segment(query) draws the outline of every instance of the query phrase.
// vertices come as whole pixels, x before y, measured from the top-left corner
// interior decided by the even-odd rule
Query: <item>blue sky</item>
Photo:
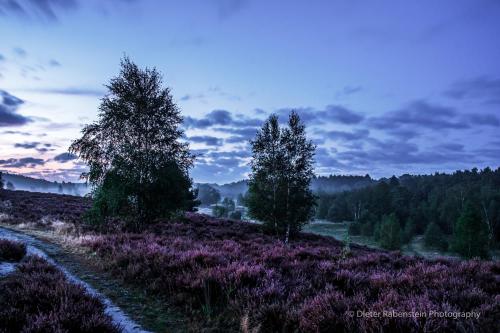
[[[0,0],[0,170],[59,180],[74,181],[85,167],[82,162],[63,155],[84,124],[95,121],[100,98],[105,92],[104,84],[118,73],[120,59],[125,53],[141,66],[156,66],[162,73],[185,117],[186,134],[199,157],[192,174],[195,181],[226,182],[238,180],[247,175],[250,152],[248,142],[268,114],[277,113],[284,120],[290,109],[296,109],[306,122],[309,136],[317,144],[316,173],[369,174],[378,177],[408,173],[429,173],[476,167],[498,167],[500,160],[500,47],[500,2],[493,0],[411,1],[283,1],[235,0],[164,1]]]

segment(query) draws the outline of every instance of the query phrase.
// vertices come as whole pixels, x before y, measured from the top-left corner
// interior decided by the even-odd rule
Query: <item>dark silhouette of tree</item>
[[[93,187],[95,202],[94,209],[91,215],[101,220],[110,215],[133,214],[138,222],[142,223],[151,221],[155,218],[167,215],[176,210],[188,210],[193,209],[195,194],[191,189],[192,183],[188,173],[195,157],[190,153],[188,143],[180,142],[183,132],[180,128],[183,119],[177,106],[173,101],[169,88],[163,88],[161,74],[155,69],[141,69],[126,56],[121,62],[121,73],[107,84],[108,93],[102,100],[99,110],[99,120],[82,128],[82,138],[73,141],[69,152],[76,154],[90,165],[90,171],[82,175]]]
[[[428,247],[432,247],[437,248],[441,250],[446,250],[448,246],[443,232],[440,227],[436,223],[432,222],[427,226],[425,233],[424,234],[424,241],[426,246]]]
[[[463,211],[456,224],[452,246],[454,251],[456,251],[464,257],[469,259],[474,257],[487,258],[488,256],[488,236],[485,223],[482,220],[479,210],[471,202],[467,202],[464,207]]]
[[[379,242],[382,247],[386,249],[392,250],[396,250],[400,248],[401,244],[400,239],[401,230],[400,229],[400,225],[395,214],[394,213],[383,217],[380,225],[379,234]]]
[[[297,113],[292,112],[289,117],[287,127],[280,128],[277,115],[270,116],[252,142],[252,155],[251,172],[246,202],[248,206],[250,216],[263,222],[265,226],[287,242],[289,238],[301,230],[302,226],[311,220],[314,214],[315,198],[310,189],[310,184],[313,177],[313,161],[315,146],[307,139],[304,126]]]
[[[220,192],[218,190],[207,184],[200,184],[198,187],[198,195],[197,199],[200,201],[201,205],[209,206],[210,205],[215,204],[219,202],[221,198]]]
[[[3,179],[2,176],[2,172],[0,172],[0,190],[3,189],[4,185]]]
[[[15,190],[15,187],[12,182],[8,181],[6,184],[6,188],[7,190],[11,190],[11,191]]]

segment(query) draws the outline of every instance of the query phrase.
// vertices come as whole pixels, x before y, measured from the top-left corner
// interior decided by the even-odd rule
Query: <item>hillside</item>
[[[129,286],[142,290],[152,298],[160,297],[185,314],[185,331],[199,331],[203,329],[230,332],[242,331],[283,332],[372,332],[376,331],[417,332],[428,330],[443,332],[467,331],[498,332],[500,304],[498,297],[500,289],[500,267],[498,262],[479,261],[429,260],[352,245],[348,251],[342,243],[331,238],[302,233],[288,245],[263,232],[260,225],[212,218],[189,212],[183,217],[149,226],[141,232],[125,232],[124,225],[115,220],[112,232],[83,231],[81,215],[89,204],[84,198],[15,191],[3,191],[1,201],[11,203],[3,206],[3,222],[16,225],[20,223],[57,220],[74,226],[83,242],[79,244],[91,257],[94,264]],[[39,230],[56,230],[61,226],[49,223],[38,223]],[[419,317],[399,317],[382,314],[419,312]],[[380,313],[377,318],[364,313]]]
[[[85,183],[57,182],[53,182],[42,179],[34,178],[22,175],[7,173],[2,173],[2,177],[6,185],[10,182],[14,187],[15,190],[21,190],[35,192],[66,194],[80,196],[87,194],[90,191]]]
[[[340,175],[331,175],[329,176],[317,176],[312,179],[311,188],[315,193],[334,193],[358,189],[377,183],[377,181],[373,179],[368,175],[364,176]],[[243,195],[247,192],[248,186],[246,180],[240,180],[240,181],[219,185],[221,184],[209,183],[202,183],[212,187],[219,191],[222,198],[226,197],[236,199],[239,194]],[[200,182],[196,185],[202,184]]]

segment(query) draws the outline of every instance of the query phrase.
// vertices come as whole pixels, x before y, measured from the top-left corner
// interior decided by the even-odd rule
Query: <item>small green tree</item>
[[[412,239],[416,232],[416,225],[415,220],[411,217],[407,219],[403,229],[401,233],[401,242],[405,244],[409,243]]]
[[[478,257],[483,258],[488,258],[489,254],[488,243],[488,237],[486,225],[482,219],[479,210],[471,202],[467,202],[456,224],[452,244],[452,249],[467,259]]]
[[[427,226],[425,233],[424,234],[424,242],[426,246],[426,247],[430,247],[437,248],[443,251],[447,249],[448,245],[444,234],[441,228],[436,223],[432,222]]]
[[[272,231],[286,242],[292,236],[301,230],[302,226],[310,221],[314,215],[315,198],[310,189],[310,184],[313,177],[313,161],[315,146],[306,138],[305,127],[297,113],[292,112],[289,117],[287,127],[281,129],[276,115],[270,116],[252,142],[252,159],[251,166],[252,170],[248,184],[249,188],[246,202],[248,206],[250,216],[263,222],[265,227]]]
[[[379,235],[379,242],[382,247],[389,250],[395,250],[399,249],[401,245],[400,236],[400,225],[395,214],[393,213],[389,215],[384,215],[380,224]]]

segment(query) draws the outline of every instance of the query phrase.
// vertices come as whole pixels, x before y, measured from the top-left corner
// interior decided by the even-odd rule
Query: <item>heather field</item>
[[[104,313],[104,306],[99,299],[88,294],[84,287],[70,282],[60,270],[45,260],[37,256],[26,255],[26,248],[24,244],[10,240],[0,239],[0,262],[6,260],[19,262],[13,272],[0,277],[0,332],[96,332],[121,332],[121,328],[112,323],[111,318]]]
[[[3,222],[15,224],[50,220],[69,221],[74,227],[68,230],[85,232],[87,237],[79,244],[86,249],[100,269],[108,271],[126,285],[144,290],[152,297],[161,297],[176,306],[186,317],[186,330],[213,332],[245,331],[250,332],[500,332],[500,263],[489,261],[430,260],[377,250],[352,244],[348,252],[343,244],[332,238],[304,233],[287,245],[262,232],[259,225],[212,218],[194,212],[172,221],[163,221],[139,233],[130,233],[125,230],[102,232],[80,228],[81,214],[90,203],[85,199],[55,195],[4,191],[2,202],[10,202],[10,207],[4,213]],[[40,222],[39,227],[46,228],[51,226]]]

